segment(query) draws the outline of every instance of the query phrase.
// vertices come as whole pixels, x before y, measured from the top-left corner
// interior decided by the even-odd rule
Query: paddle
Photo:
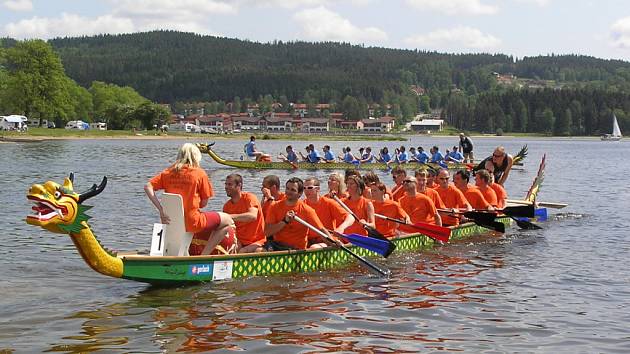
[[[568,206],[569,205],[565,203],[547,202],[536,202],[537,205],[541,207],[547,208],[560,209],[564,208]],[[531,202],[524,200],[517,200],[510,199],[506,200],[506,202],[514,204],[526,204],[524,205],[532,204]]]
[[[332,239],[328,235],[297,216],[294,216],[294,220],[298,222],[316,233],[330,242],[335,244],[343,250],[351,255],[369,268],[382,276],[387,277],[391,271],[388,270],[384,270],[380,268],[366,259],[358,255],[349,249],[339,242]]]
[[[512,219],[516,221],[517,224],[521,229],[532,230],[542,229],[542,227],[531,222],[526,218],[522,217],[516,218],[518,217],[513,217],[511,216]]]
[[[395,249],[396,245],[388,239],[381,233],[373,227],[364,224],[363,227],[367,230],[368,236],[374,238],[382,240],[388,242],[392,251]],[[332,197],[337,203],[339,203],[342,208],[352,215],[357,222],[360,222],[360,220],[354,212],[346,205],[337,196],[333,194]]]
[[[448,209],[438,209],[438,211],[447,213],[452,214],[456,214],[463,215],[467,218],[472,220],[476,224],[482,227],[490,229],[501,233],[505,233],[505,226],[503,223],[495,221],[497,214],[496,212],[480,211],[471,211],[461,212],[455,211]]]
[[[389,245],[389,243],[379,239],[372,238],[357,234],[345,234],[334,231],[333,232],[337,235],[346,239],[351,243],[356,246],[364,248],[379,254],[386,258],[390,255],[393,250]]]
[[[530,218],[535,216],[535,208],[532,203],[532,205],[523,205],[511,206],[507,206],[502,209],[494,210],[497,212],[501,212],[506,215],[512,217],[512,216],[517,217],[526,217]]]
[[[375,214],[375,216],[389,221],[398,223],[412,227],[416,229],[425,235],[433,239],[444,243],[448,242],[451,234],[451,229],[447,227],[440,226],[422,222],[420,222],[413,224],[409,224],[402,220],[397,219],[389,217],[379,214]]]

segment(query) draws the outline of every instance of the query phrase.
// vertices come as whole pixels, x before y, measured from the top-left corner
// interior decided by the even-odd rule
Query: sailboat
[[[617,120],[616,116],[613,114],[613,129],[612,134],[606,134],[601,136],[601,140],[604,141],[619,141],[622,137],[622,136]]]

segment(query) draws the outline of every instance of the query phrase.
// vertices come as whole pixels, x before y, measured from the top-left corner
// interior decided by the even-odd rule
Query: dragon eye
[[[57,200],[58,199],[62,196],[62,194],[58,189],[57,191],[55,191],[54,196]]]

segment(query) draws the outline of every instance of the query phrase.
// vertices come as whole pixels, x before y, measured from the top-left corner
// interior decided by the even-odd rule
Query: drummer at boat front
[[[246,144],[245,145],[245,152],[249,157],[253,157],[258,161],[266,160],[270,159],[270,156],[262,152],[257,150],[255,144],[255,140],[256,140],[255,136],[250,136],[250,141]]]
[[[225,184],[225,190],[226,194],[230,199],[226,201],[223,207],[223,212],[228,213],[235,223],[238,237],[239,253],[263,252],[263,244],[266,240],[264,233],[264,219],[262,209],[257,197],[253,193],[242,191],[243,181],[241,174],[231,174],[226,177]]]
[[[281,160],[281,161],[286,162],[292,163],[296,163],[298,162],[298,158],[293,149],[291,145],[288,145],[285,150],[286,152],[286,156],[281,153],[279,156]]]
[[[330,235],[322,223],[314,209],[307,205],[305,201],[300,199],[304,191],[304,183],[300,178],[292,177],[285,184],[285,192],[286,198],[281,201],[273,203],[265,216],[266,223],[265,230],[265,235],[268,239],[264,247],[269,251],[278,251],[296,249],[300,250],[309,248],[309,229],[294,219],[296,216],[328,235]],[[322,243],[314,243],[310,248],[322,248]]]
[[[280,180],[278,176],[274,175],[268,175],[263,178],[261,189],[262,195],[261,207],[262,206],[263,215],[266,216],[269,208],[271,204],[277,201],[283,200],[285,197],[284,193],[280,192]]]
[[[331,149],[329,145],[324,145],[323,148],[324,155],[322,161],[322,162],[329,163],[335,162],[335,156]]]
[[[228,214],[221,212],[206,212],[199,210],[207,205],[209,198],[214,196],[212,185],[205,171],[200,167],[201,153],[197,146],[188,142],[179,148],[175,163],[151,179],[144,187],[145,193],[159,212],[162,224],[169,224],[171,220],[164,210],[155,193],[156,190],[163,190],[167,193],[178,194],[182,196],[186,232],[194,233],[189,250],[190,255],[210,254],[215,251],[216,245],[221,245],[224,250],[236,250],[235,223]]]
[[[492,155],[483,160],[477,167],[476,169],[484,168],[486,162],[491,161],[494,167],[494,178],[495,182],[503,186],[511,170],[513,163],[513,157],[505,152],[505,148],[502,146],[498,146],[494,151]]]

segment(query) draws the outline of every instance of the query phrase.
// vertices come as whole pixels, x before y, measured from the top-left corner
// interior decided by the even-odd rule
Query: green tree
[[[114,117],[108,115],[108,113],[115,112],[111,109],[120,106],[125,106],[136,107],[148,101],[148,100],[141,96],[131,87],[122,87],[112,84],[108,84],[103,82],[95,81],[88,90],[91,93],[94,107],[94,119],[98,121],[103,120],[111,127],[116,126],[110,123],[109,119]]]
[[[571,110],[568,107],[559,117],[554,123],[553,134],[557,136],[567,136],[571,134],[572,116]]]
[[[539,130],[546,133],[551,133],[555,123],[555,118],[553,112],[550,108],[545,108],[539,121],[540,125]]]
[[[145,102],[131,110],[126,111],[127,116],[125,117],[126,123],[124,124],[128,125],[133,122],[136,121],[140,122],[143,127],[150,130],[154,128],[155,125],[160,126],[166,123],[169,116],[169,112],[161,106],[149,102]]]
[[[14,46],[6,50],[6,64],[8,71],[3,100],[10,110],[16,113],[22,113],[28,117],[35,117],[40,118],[40,125],[43,119],[53,120],[60,115],[68,115],[67,109],[71,109],[70,98],[65,86],[66,78],[60,58],[53,50],[51,45],[42,40],[28,40],[19,42]]]
[[[424,95],[420,97],[420,111],[424,113],[429,113],[431,112],[430,97],[426,95]]]

